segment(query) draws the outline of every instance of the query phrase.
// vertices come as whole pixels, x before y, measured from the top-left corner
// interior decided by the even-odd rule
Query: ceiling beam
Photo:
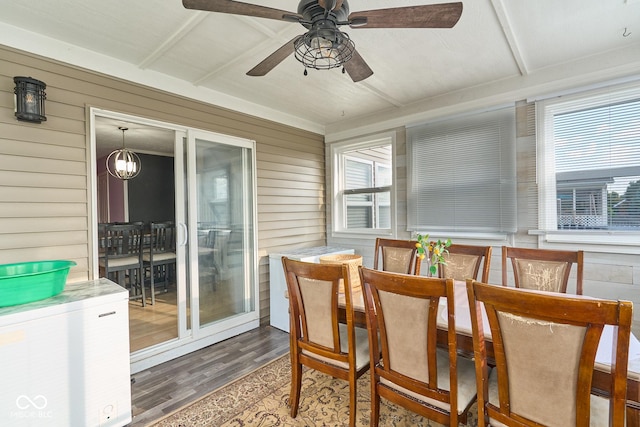
[[[516,37],[512,29],[512,26],[502,0],[491,0],[492,5],[500,24],[507,42],[510,48],[513,58],[517,65],[522,76],[528,75],[529,71],[526,63],[523,57]]]
[[[142,61],[137,65],[141,69],[145,69],[167,52],[178,42],[187,35],[201,22],[209,15],[205,12],[196,12],[187,20],[150,54]]]
[[[280,32],[274,32],[261,25],[258,25],[254,28],[268,36],[262,42],[257,44],[223,65],[212,70],[199,78],[192,83],[197,86],[198,86],[205,82],[215,78],[217,74],[237,63],[245,60],[248,58],[255,58],[256,63],[263,59],[259,56],[270,49],[275,50],[288,41],[293,37],[291,28],[286,28]],[[267,29],[269,34],[264,33]]]

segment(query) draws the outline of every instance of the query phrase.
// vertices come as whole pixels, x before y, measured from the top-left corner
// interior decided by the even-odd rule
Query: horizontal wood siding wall
[[[79,264],[70,271],[69,281],[84,280],[89,277],[90,253],[89,225],[91,208],[88,171],[89,141],[87,115],[89,106],[249,139],[256,140],[260,298],[261,322],[268,323],[269,305],[268,253],[276,250],[306,247],[325,244],[324,149],[323,136],[110,77],[12,49],[0,46],[0,227],[0,263],[6,263],[46,259],[71,259]],[[46,121],[38,124],[17,121],[14,116],[13,76],[30,76],[47,83]]]

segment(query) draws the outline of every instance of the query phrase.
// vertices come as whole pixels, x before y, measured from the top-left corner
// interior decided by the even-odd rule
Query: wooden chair
[[[379,270],[407,274],[420,275],[420,269],[422,260],[417,255],[417,249],[416,245],[417,241],[413,240],[402,240],[377,238],[375,243],[374,262],[374,269]]]
[[[149,271],[149,277],[151,297],[151,305],[155,304],[155,290],[156,280],[160,280],[164,285],[164,291],[168,292],[168,283],[172,273],[175,277],[176,259],[176,230],[174,222],[152,222],[150,225],[149,248],[144,250],[143,255],[143,265],[145,269]]]
[[[481,265],[483,266],[482,271],[482,282],[488,282],[492,248],[491,246],[478,246],[472,245],[452,244],[448,249],[448,255],[445,254],[446,264],[438,264],[438,276],[442,278],[451,278],[455,280],[463,281],[469,278],[477,280]]]
[[[475,368],[473,360],[458,357],[455,327],[454,280],[383,272],[361,267],[361,280],[364,290],[371,363],[371,427],[377,427],[379,418],[381,397],[439,423],[451,426],[466,422],[467,414],[476,397]],[[437,318],[440,298],[446,301],[448,317],[448,349],[437,348]]]
[[[142,253],[143,243],[143,228],[141,224],[107,224],[104,231],[104,256],[99,259],[99,267],[104,276],[118,283],[125,288],[128,285],[133,292],[131,299],[141,298],[143,308],[146,304],[144,284]]]
[[[520,288],[566,293],[571,268],[573,263],[577,265],[576,280],[576,295],[583,295],[583,251],[573,251],[510,247],[502,246],[502,282],[503,286],[508,286],[508,259],[511,260],[514,278],[515,287]]]
[[[350,393],[349,410],[349,426],[355,426],[356,414],[357,380],[369,367],[369,355],[367,330],[354,326],[351,299],[350,277],[347,265],[310,263],[283,258],[283,266],[287,283],[290,307],[290,349],[292,372],[292,380],[290,400],[292,418],[297,417],[302,378],[302,365],[349,382]],[[338,314],[339,284],[344,281],[346,308],[346,324],[339,323]]]
[[[467,290],[471,313],[474,350],[477,371],[479,427],[490,425],[523,426],[574,426],[578,427],[599,426],[624,426],[628,355],[632,317],[632,302],[614,301],[546,293],[486,284],[467,279]],[[615,345],[612,367],[612,399],[607,399],[590,394],[595,359],[601,335],[606,325],[612,325]],[[495,358],[495,367],[489,375],[485,347],[485,333],[482,309],[486,311]]]

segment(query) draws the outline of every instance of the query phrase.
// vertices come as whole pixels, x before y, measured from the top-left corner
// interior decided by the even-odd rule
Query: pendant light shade
[[[141,162],[139,156],[134,152],[126,148],[125,147],[125,131],[129,129],[125,127],[118,127],[122,132],[122,148],[111,152],[107,158],[106,165],[109,174],[121,180],[128,180],[136,177],[140,173],[141,167]]]

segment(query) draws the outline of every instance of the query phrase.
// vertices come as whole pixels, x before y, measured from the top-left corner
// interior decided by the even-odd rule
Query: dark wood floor
[[[132,407],[133,421],[129,427],[142,427],[218,388],[289,352],[289,334],[269,326],[262,326],[259,328],[146,370],[133,375],[135,381],[132,385]]]

